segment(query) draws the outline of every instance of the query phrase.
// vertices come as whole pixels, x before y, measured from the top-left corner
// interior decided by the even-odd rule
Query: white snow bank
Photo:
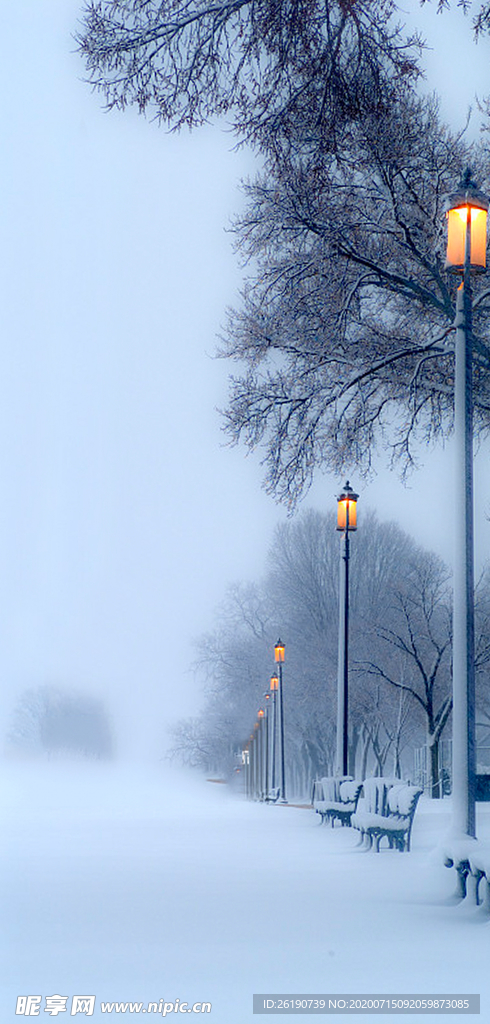
[[[482,1019],[489,1015],[488,932],[465,908],[447,905],[455,886],[453,874],[430,855],[449,826],[449,804],[421,800],[414,822],[412,854],[384,850],[378,855],[358,849],[358,835],[349,829],[320,827],[313,811],[248,803],[222,786],[167,769],[122,768],[58,764],[39,767],[4,766],[1,799],[4,837],[1,854],[3,942],[0,1020],[5,1024],[23,1019],[14,1013],[17,995],[96,995],[95,1020],[108,1020],[115,1015],[100,1014],[100,1001],[211,1001],[211,1024],[253,1023],[253,992],[324,993],[482,993]],[[488,834],[489,809],[480,806],[481,829]],[[142,1019],[142,1015],[125,1013],[114,1019]]]

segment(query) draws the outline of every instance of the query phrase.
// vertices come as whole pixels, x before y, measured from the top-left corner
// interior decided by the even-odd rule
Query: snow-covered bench
[[[356,813],[352,815],[351,825],[361,832],[361,841],[371,848],[374,842],[376,851],[379,852],[380,841],[384,837],[388,838],[389,847],[409,851],[412,825],[415,812],[422,790],[400,781],[381,778],[372,778],[363,782],[363,798],[359,803]]]
[[[454,867],[457,873],[457,896],[462,899],[466,897],[477,906],[481,906],[490,914],[490,844],[469,838],[447,839],[444,848],[444,862],[446,867]]]
[[[362,782],[354,780],[350,777],[326,777],[316,783],[312,801],[315,810],[321,817],[322,823],[330,820],[333,828],[335,820],[340,820],[342,825],[350,825],[352,816],[356,810],[362,786]]]

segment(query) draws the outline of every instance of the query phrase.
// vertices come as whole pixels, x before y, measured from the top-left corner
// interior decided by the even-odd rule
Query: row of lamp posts
[[[474,603],[473,482],[473,351],[471,274],[485,272],[486,264],[488,198],[475,186],[468,169],[457,192],[450,196],[447,206],[448,232],[446,268],[463,278],[457,292],[455,331],[454,428],[455,434],[457,491],[461,497],[457,511],[456,548],[454,569],[453,676],[453,831],[475,837],[475,796],[476,774],[475,732]],[[276,792],[277,774],[280,778],[279,795],[282,802],[286,802],[283,681],[284,645],[279,640],[274,649],[278,674],[271,677],[271,693],[266,695],[266,710],[259,710],[253,733],[243,753],[248,795],[269,799],[269,794]],[[347,482],[338,500],[337,530],[342,533],[340,564],[336,774],[348,775],[349,607],[349,534],[357,528],[356,512],[358,496]],[[277,763],[277,696],[279,700],[280,732],[280,767]],[[268,706],[271,694],[273,714],[270,729]],[[487,348],[485,354],[488,361],[490,353]]]
[[[285,645],[279,640],[273,649],[277,669],[270,681],[270,693],[264,694],[264,708],[259,709],[253,731],[242,752],[242,764],[245,769],[246,789],[248,797],[268,800],[277,796],[282,803],[286,803],[283,670],[285,655]],[[337,749],[336,766],[337,774],[348,775],[348,659],[349,625],[349,532],[357,530],[357,502],[359,495],[355,493],[347,480],[344,490],[337,499],[337,530],[342,533],[341,542],[339,608],[338,685],[337,692]],[[277,755],[277,718],[279,714],[279,743],[280,761]],[[269,708],[272,695],[272,722],[269,721]]]
[[[270,691],[264,694],[264,708],[259,708],[253,730],[242,752],[242,764],[245,771],[245,782],[246,794],[250,799],[275,800],[286,803],[284,720],[283,668],[285,657],[285,646],[279,639],[274,648],[274,657],[277,668],[270,680]]]

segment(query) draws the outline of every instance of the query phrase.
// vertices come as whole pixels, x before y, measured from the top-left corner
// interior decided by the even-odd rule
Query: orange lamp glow
[[[284,663],[285,657],[285,646],[279,639],[274,648],[275,659],[276,663]]]
[[[468,170],[461,183],[459,190],[448,197],[446,215],[448,223],[448,232],[446,262],[446,269],[454,273],[464,273],[467,243],[469,244],[469,268],[472,273],[483,273],[486,269],[487,223],[489,200],[476,186],[471,180],[470,174]]]
[[[338,498],[337,523],[337,530],[343,532],[357,530],[357,502],[359,495],[354,492],[347,480],[344,490]]]
[[[271,691],[276,692],[278,689],[279,680],[278,676],[275,674],[271,676],[270,683],[270,687]]]
[[[259,709],[258,714],[259,719],[262,719],[260,718],[264,717],[264,711],[263,709]]]

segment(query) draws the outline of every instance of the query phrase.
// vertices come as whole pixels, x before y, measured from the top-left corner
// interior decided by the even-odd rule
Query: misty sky
[[[212,358],[225,307],[233,303],[241,278],[226,228],[240,204],[239,181],[255,169],[250,154],[232,152],[233,138],[217,126],[175,137],[131,112],[105,114],[100,100],[82,80],[84,71],[72,39],[82,7],[79,0],[18,0],[3,11],[1,208],[3,341],[0,351],[0,666],[3,695],[0,728],[3,732],[18,692],[47,682],[105,696],[123,743],[130,752],[163,750],[166,723],[190,712],[200,698],[191,672],[192,638],[212,625],[212,611],[230,581],[259,576],[274,527],[286,515],[260,490],[260,460],[223,447],[216,407],[225,404],[228,366]],[[349,473],[361,495],[358,543],[362,542],[362,506],[376,507],[381,517],[395,518],[420,541],[451,558],[453,485],[450,446],[424,458],[425,468],[411,477],[409,490],[384,471],[368,486]],[[443,115],[461,125],[476,92],[485,93],[490,41],[474,46],[468,21],[458,12],[440,17],[412,2],[406,12],[420,22],[434,50],[427,55],[428,88],[444,89]],[[307,502],[327,511],[344,481],[327,476],[318,478]],[[477,504],[490,512],[490,484],[484,452],[477,458]],[[488,524],[481,513],[477,521],[478,558],[488,550]]]

